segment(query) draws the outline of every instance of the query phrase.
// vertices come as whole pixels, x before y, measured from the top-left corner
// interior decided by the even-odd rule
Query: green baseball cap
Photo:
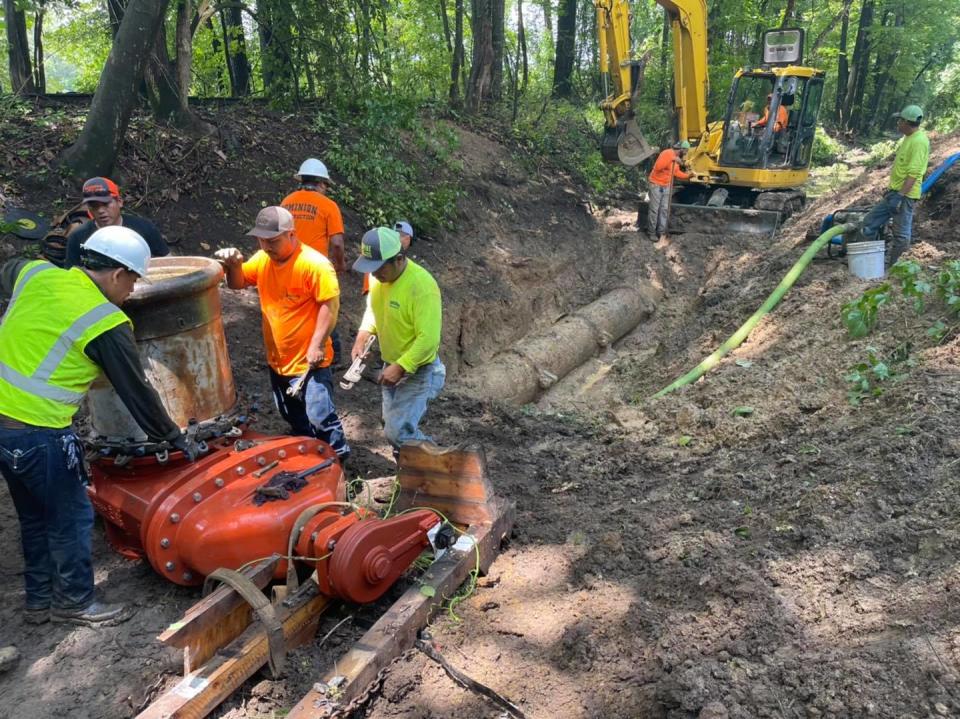
[[[402,250],[399,233],[395,230],[384,227],[377,227],[366,232],[362,237],[360,249],[360,255],[351,268],[358,273],[371,273],[377,271],[386,262],[398,255]]]
[[[919,122],[923,116],[923,109],[917,105],[908,105],[899,112],[893,114],[893,117],[904,120],[908,122],[915,123]]]
[[[675,148],[678,149],[687,150],[691,148],[690,144],[687,140],[683,140],[675,145]]]

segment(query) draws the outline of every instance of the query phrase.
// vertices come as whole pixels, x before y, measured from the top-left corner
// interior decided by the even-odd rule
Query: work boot
[[[46,623],[50,620],[50,611],[49,607],[39,608],[34,608],[28,607],[24,609],[23,618],[25,623],[33,625],[38,625]]]
[[[668,240],[668,236],[665,234],[661,234],[658,239],[659,242],[665,242]]]
[[[20,658],[20,654],[17,648],[13,645],[0,648],[0,673],[4,672],[14,667],[18,662]]]
[[[99,601],[95,601],[84,609],[73,610],[53,609],[50,616],[53,623],[70,623],[89,626],[111,626],[127,620],[133,615],[124,604],[109,604]]]

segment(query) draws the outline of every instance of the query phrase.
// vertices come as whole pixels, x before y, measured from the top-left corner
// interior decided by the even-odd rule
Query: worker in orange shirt
[[[254,286],[258,289],[262,315],[262,326],[274,398],[281,415],[289,424],[293,434],[315,437],[329,443],[343,464],[351,452],[334,405],[333,376],[330,367],[334,356],[330,336],[336,324],[339,311],[339,285],[337,275],[328,259],[296,239],[292,214],[280,206],[261,209],[248,235],[257,238],[260,249],[246,261],[238,248],[219,249],[214,255],[225,267],[228,288],[236,289]]]
[[[685,140],[672,147],[664,149],[657,158],[648,179],[649,185],[648,233],[653,241],[666,239],[669,202],[669,195],[672,185],[672,177],[680,179],[689,179],[692,175],[682,170],[680,165],[691,144]]]
[[[774,133],[780,133],[787,127],[788,121],[788,111],[781,103],[777,110],[777,118],[774,125]],[[772,94],[767,94],[767,104],[764,108],[764,113],[761,119],[754,123],[754,128],[765,128],[769,120],[769,105],[772,99]]]
[[[304,244],[316,250],[329,259],[337,273],[347,272],[344,250],[344,228],[341,211],[335,201],[326,195],[332,182],[326,164],[315,158],[309,158],[302,163],[295,177],[300,183],[299,188],[282,200],[281,206],[293,215],[296,236]],[[334,354],[333,367],[337,368],[340,363],[341,345],[338,333],[335,328],[331,337]]]

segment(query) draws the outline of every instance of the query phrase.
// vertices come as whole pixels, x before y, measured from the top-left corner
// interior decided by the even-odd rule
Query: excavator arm
[[[600,105],[605,115],[606,131],[603,150],[606,159],[629,165],[637,164],[654,152],[645,140],[635,120],[634,106],[642,64],[632,58],[629,31],[629,6],[627,0],[595,0],[598,22],[600,71],[612,81],[612,90]],[[675,93],[680,139],[698,140],[707,129],[706,102],[708,85],[707,62],[707,12],[705,0],[656,0],[666,11],[671,21],[674,51],[674,71]]]

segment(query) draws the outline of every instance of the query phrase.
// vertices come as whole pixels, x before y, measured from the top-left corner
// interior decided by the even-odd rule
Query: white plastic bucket
[[[881,241],[866,241],[866,242],[847,243],[847,261],[849,271],[858,278],[868,280],[882,278],[885,274],[884,262],[885,258],[885,243]]]

